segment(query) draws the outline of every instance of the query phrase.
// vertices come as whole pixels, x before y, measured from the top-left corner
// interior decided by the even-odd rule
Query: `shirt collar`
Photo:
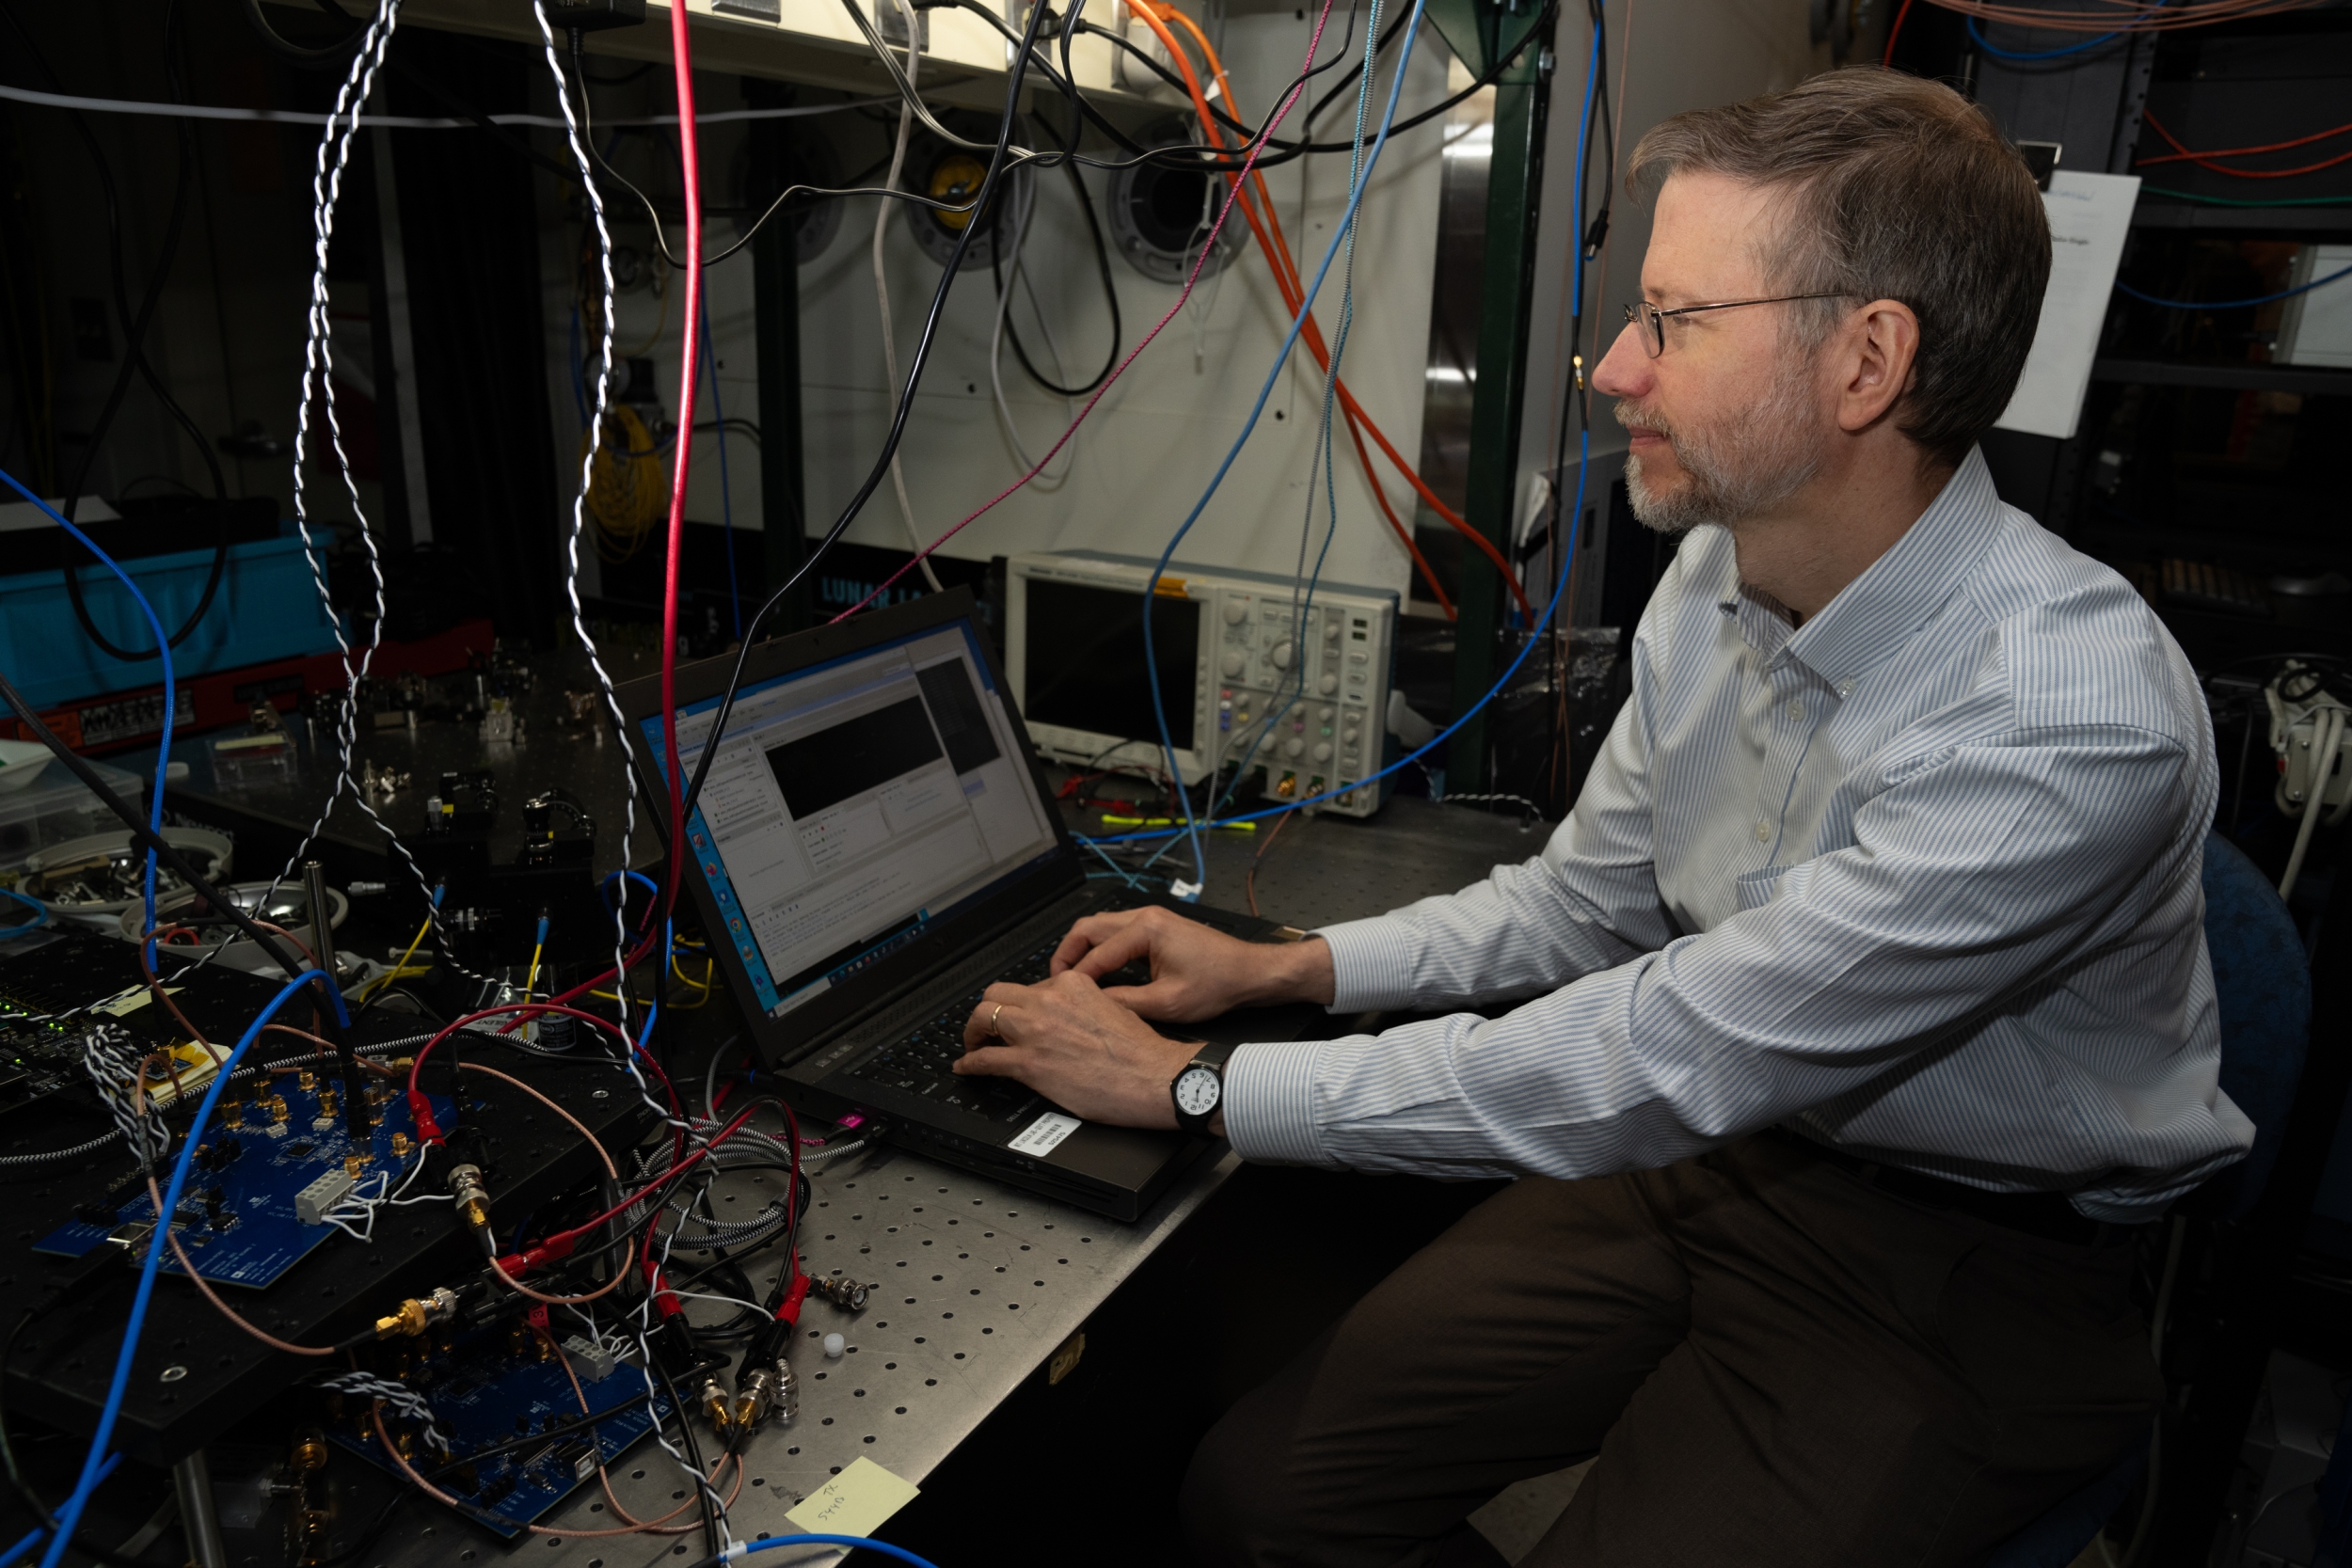
[[[1948,599],[1993,542],[1999,521],[1999,499],[1980,451],[1973,449],[1938,495],[1894,546],[1804,626],[1790,631],[1784,611],[1766,596],[1742,588],[1738,598],[1723,601],[1724,611],[1737,615],[1748,641],[1768,657],[1783,649],[1836,688],[1859,677],[1895,652]]]

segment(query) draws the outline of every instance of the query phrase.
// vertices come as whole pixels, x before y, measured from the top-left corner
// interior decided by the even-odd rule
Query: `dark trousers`
[[[1524,1179],[1481,1206],[1377,1287],[1313,1347],[1231,1411],[1200,1445],[1184,1486],[1183,1519],[1200,1562],[1292,1567],[1497,1560],[1461,1522],[1507,1484],[1598,1455],[1565,1513],[1525,1562],[1548,1567],[1969,1564],[2103,1470],[2147,1432],[2161,1393],[2142,1319],[2128,1299],[2132,1247],[2063,1243],[1897,1199],[1782,1141],[1759,1137],[1657,1171],[1573,1182]]]

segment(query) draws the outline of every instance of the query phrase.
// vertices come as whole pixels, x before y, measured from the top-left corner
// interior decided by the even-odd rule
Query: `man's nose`
[[[1642,346],[1638,330],[1629,322],[1593,373],[1592,384],[1595,389],[1611,397],[1637,399],[1645,395],[1655,385],[1653,363]]]

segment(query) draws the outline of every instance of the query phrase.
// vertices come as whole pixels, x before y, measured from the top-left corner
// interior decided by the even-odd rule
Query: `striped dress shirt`
[[[1526,1173],[1572,1178],[1661,1165],[1775,1124],[1875,1161],[1997,1191],[2059,1190],[2095,1220],[2141,1220],[2251,1146],[2253,1126],[2217,1088],[2217,1007],[2202,930],[2201,848],[2218,790],[2210,721],[2195,675],[2159,622],[2125,582],[2002,502],[1975,451],[1899,542],[1802,626],[1739,582],[1731,534],[1708,526],[1686,536],[1632,642],[1632,689],[1573,810],[1539,855],[1456,894],[1323,930],[1337,975],[1336,1012],[1526,1002],[1491,1019],[1466,1012],[1327,1041],[1244,1045],[1228,1063],[1225,1118],[1232,1146],[1250,1159],[1465,1178]]]

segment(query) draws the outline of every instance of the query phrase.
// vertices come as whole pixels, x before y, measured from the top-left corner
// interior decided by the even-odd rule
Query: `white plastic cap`
[[[828,1359],[840,1359],[845,1354],[845,1338],[839,1332],[826,1334],[821,1342],[824,1354]]]

